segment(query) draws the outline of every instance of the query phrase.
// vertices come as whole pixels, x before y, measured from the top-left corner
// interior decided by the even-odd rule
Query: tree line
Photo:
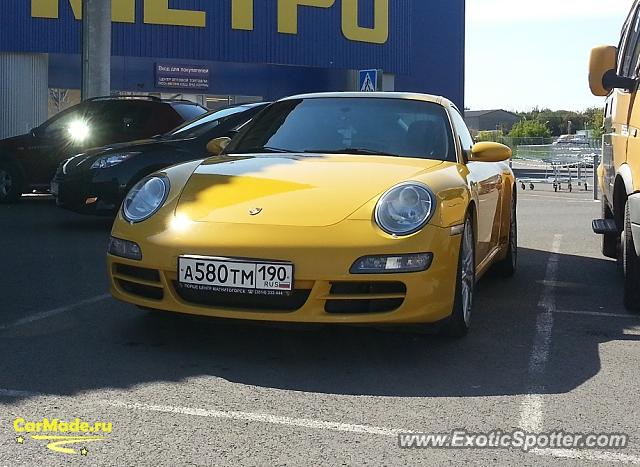
[[[594,107],[581,112],[569,111],[555,111],[548,109],[540,109],[536,108],[527,112],[514,112],[520,117],[520,121],[513,126],[507,136],[516,138],[537,137],[547,138],[560,136],[566,134],[574,134],[578,131],[583,130],[591,130],[593,138],[601,138],[603,131],[603,112],[602,108]],[[483,135],[479,135],[479,139],[483,139]]]

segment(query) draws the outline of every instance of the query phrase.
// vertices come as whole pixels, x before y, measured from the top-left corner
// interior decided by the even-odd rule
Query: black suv
[[[136,140],[162,134],[206,112],[205,108],[195,103],[184,100],[164,100],[148,96],[125,96],[121,97],[105,97],[89,99],[56,115],[29,133],[0,141],[0,203],[15,201],[24,193],[34,190],[47,190],[60,162],[87,149],[111,144]]]

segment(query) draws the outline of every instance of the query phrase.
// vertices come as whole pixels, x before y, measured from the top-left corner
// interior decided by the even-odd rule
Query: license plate
[[[58,182],[52,181],[50,187],[50,191],[52,195],[57,196],[59,193],[59,186]]]
[[[180,256],[178,260],[178,281],[181,287],[206,292],[220,292],[261,295],[290,295],[293,289],[294,275],[294,267],[291,263],[225,258],[215,258],[191,256]]]

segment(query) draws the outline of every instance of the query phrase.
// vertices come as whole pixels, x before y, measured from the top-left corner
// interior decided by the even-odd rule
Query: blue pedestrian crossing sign
[[[359,70],[359,90],[362,92],[377,92],[378,73],[378,69],[371,69],[369,70]]]

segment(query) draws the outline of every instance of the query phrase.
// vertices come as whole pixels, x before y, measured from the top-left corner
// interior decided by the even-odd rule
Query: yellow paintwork
[[[458,163],[399,157],[335,155],[301,156],[290,154],[219,156],[176,166],[162,171],[170,180],[171,188],[164,206],[148,220],[132,225],[118,215],[112,230],[112,236],[137,242],[143,251],[143,261],[128,260],[108,255],[108,265],[112,294],[118,299],[144,307],[215,317],[286,322],[395,324],[436,322],[450,316],[452,309],[461,235],[452,235],[452,227],[463,224],[467,211],[473,206],[476,239],[477,277],[481,276],[493,262],[506,257],[514,176],[506,162],[465,162],[458,146]],[[171,283],[177,279],[177,260],[180,255],[238,257],[290,261],[295,265],[295,289],[311,289],[309,300],[295,312],[237,310],[194,305],[180,299]],[[422,230],[410,236],[396,238],[382,231],[373,220],[374,207],[381,195],[394,185],[407,180],[422,182],[428,186],[436,198],[435,215]],[[383,313],[329,314],[323,309],[333,281],[401,281],[407,288],[404,302],[396,311]],[[352,264],[363,255],[433,252],[435,259],[426,272],[403,274],[355,275],[349,273]],[[161,300],[145,299],[125,292],[117,282],[116,263],[159,270],[165,297]],[[443,98],[410,94],[387,94],[440,103],[450,111],[451,104]],[[251,216],[248,211],[257,207],[264,209],[259,215]],[[143,285],[159,285],[126,277]]]
[[[595,96],[606,96],[609,94],[609,90],[603,87],[603,78],[606,73],[616,68],[617,48],[612,46],[601,46],[592,49],[590,56],[589,69],[589,83],[591,91]]]
[[[472,148],[472,152],[469,160],[481,162],[499,162],[509,160],[512,156],[512,150],[507,146],[499,143],[491,142],[478,142]]]
[[[640,105],[637,90],[629,91],[625,89],[606,89],[602,84],[602,76],[612,70],[619,72],[619,56],[629,55],[629,47],[635,47],[635,40],[630,33],[634,25],[633,21],[634,13],[638,7],[638,1],[635,0],[622,30],[620,50],[613,46],[600,46],[591,51],[589,70],[589,82],[592,93],[597,96],[607,96],[604,114],[604,129],[602,161],[597,171],[599,184],[608,207],[622,211],[627,195],[640,191]],[[625,214],[618,212],[614,216],[619,222]]]

